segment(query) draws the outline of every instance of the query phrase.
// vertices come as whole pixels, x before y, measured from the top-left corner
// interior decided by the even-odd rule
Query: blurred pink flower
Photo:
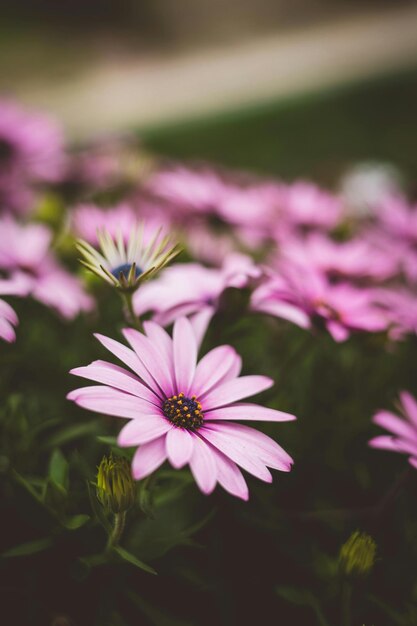
[[[237,251],[238,246],[232,235],[225,230],[220,231],[211,229],[206,223],[196,221],[194,224],[188,224],[183,243],[188,250],[192,257],[196,260],[216,267],[221,266],[229,255]]]
[[[216,171],[208,167],[188,168],[181,165],[174,165],[169,168],[155,172],[150,178],[147,185],[148,190],[158,198],[168,203],[168,207],[174,212],[176,218],[186,217],[190,214],[208,214],[219,215],[224,195],[227,189],[227,183]]]
[[[300,227],[306,227],[319,228],[327,230],[331,230],[337,226],[341,221],[343,217],[343,210],[342,203],[340,198],[321,188],[310,182],[301,180],[285,186],[281,192],[281,199],[280,216],[294,225]],[[280,225],[278,220],[277,224],[278,230]]]
[[[98,231],[106,230],[112,237],[116,237],[120,232],[124,241],[127,241],[132,231],[137,225],[137,217],[132,207],[126,203],[121,203],[113,207],[103,208],[91,203],[84,203],[73,208],[70,213],[70,227],[76,237],[80,237],[95,246],[98,242]]]
[[[218,171],[207,166],[189,168],[179,165],[155,173],[149,180],[148,189],[160,200],[166,203],[167,210],[171,212],[175,220],[182,224],[185,229],[190,228],[190,217],[194,222],[206,218],[205,228],[212,228],[211,220],[215,219],[234,228],[234,233],[248,245],[252,247],[259,244],[265,237],[270,237],[270,226],[275,217],[281,196],[281,186],[274,181],[260,180],[245,173],[238,172]]]
[[[63,138],[60,130],[52,120],[40,114],[27,111],[19,105],[11,101],[3,100],[0,104],[0,195],[3,202],[10,202],[9,206],[3,206],[2,209],[28,210],[24,202],[30,200],[30,188],[32,184],[57,181],[62,174],[64,163]]]
[[[135,373],[104,361],[96,361],[87,366],[74,369],[71,373],[103,384],[74,390],[67,397],[86,409],[131,420],[122,428],[117,443],[123,447],[139,446],[133,457],[132,474],[137,481],[154,472],[167,458],[173,467],[180,468],[188,464],[200,490],[207,495],[213,491],[217,482],[229,493],[245,500],[249,497],[247,485],[238,466],[264,481],[271,482],[272,478],[267,466],[282,471],[290,471],[293,460],[275,441],[255,429],[235,423],[235,420],[289,421],[296,418],[292,415],[257,405],[239,402],[272,386],[273,380],[264,376],[240,376],[241,359],[232,347],[224,345],[211,350],[197,364],[197,344],[192,327],[187,318],[180,318],[175,322],[172,339],[160,326],[152,322],[144,322],[145,334],[132,329],[124,329],[124,335],[131,348],[98,334],[97,339]]]
[[[346,341],[352,331],[378,332],[386,329],[388,324],[386,317],[373,303],[373,293],[371,289],[357,288],[347,283],[331,284],[324,275],[313,268],[288,263],[281,265],[281,272],[273,275],[253,292],[251,302],[252,310],[280,317],[296,324],[303,328],[325,327],[336,342]]]
[[[251,279],[256,279],[260,277],[261,271],[253,262],[251,258],[240,254],[229,254],[220,269],[207,268],[195,263],[177,264],[167,268],[161,273],[160,277],[142,286],[134,296],[134,307],[136,314],[140,316],[150,311],[154,313],[153,319],[164,327],[180,317],[189,315],[199,342],[205,334],[208,324],[218,308],[221,295],[227,287],[244,288]]]
[[[78,205],[71,210],[69,222],[70,227],[74,234],[94,246],[99,243],[98,232],[107,231],[114,239],[121,235],[126,244],[142,219],[144,226],[144,243],[148,241],[161,226],[168,230],[167,221],[159,214],[153,211],[152,207],[144,205],[140,210],[128,202],[123,202],[117,205],[104,208],[91,203],[86,203]]]
[[[375,291],[373,297],[375,302],[380,305],[386,316],[389,321],[389,337],[395,341],[404,339],[407,334],[417,334],[417,294],[403,286],[392,287],[382,288]]]
[[[6,302],[2,299],[0,299],[0,338],[1,338],[8,342],[14,342],[16,337],[14,328],[18,323],[18,318],[13,308]],[[24,296],[28,294],[30,288],[30,284],[23,275],[15,275],[8,279],[0,279],[0,295],[5,296]]]
[[[280,254],[286,261],[311,268],[315,268],[320,272],[324,272],[328,277],[383,280],[394,275],[398,272],[397,256],[388,254],[365,238],[359,237],[339,243],[323,233],[313,232],[303,237],[298,236],[289,237],[280,247]]]
[[[375,414],[373,418],[373,422],[391,432],[391,435],[383,435],[375,437],[368,442],[371,447],[403,453],[409,455],[409,463],[417,469],[417,403],[414,397],[406,391],[400,392],[400,409],[403,417],[388,411],[382,410]]]
[[[411,206],[407,203],[406,199],[400,196],[395,197],[391,196],[386,198],[379,208],[378,217],[379,223],[385,230],[390,237],[397,237],[403,242],[408,242],[417,246],[417,206]]]
[[[79,280],[58,265],[50,249],[52,235],[48,227],[41,224],[20,224],[10,217],[0,218],[0,231],[3,235],[0,239],[0,269],[10,272],[19,273],[20,277],[24,277],[30,286],[30,294],[42,303],[55,309],[64,317],[71,319],[81,311],[91,310],[93,303],[92,298],[85,293]]]

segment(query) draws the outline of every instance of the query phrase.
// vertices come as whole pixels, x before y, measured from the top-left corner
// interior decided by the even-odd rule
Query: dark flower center
[[[165,417],[176,426],[190,430],[196,430],[202,426],[204,416],[202,412],[202,406],[194,394],[191,398],[184,395],[184,393],[180,393],[165,400],[162,407]]]
[[[132,266],[133,265],[129,263],[125,263],[111,270],[111,274],[116,278],[119,279],[121,274],[127,281]],[[135,269],[135,278],[137,278],[143,273],[141,269],[140,268],[136,266]]]

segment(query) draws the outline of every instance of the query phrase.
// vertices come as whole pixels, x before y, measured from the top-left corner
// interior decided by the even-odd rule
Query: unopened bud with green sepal
[[[126,458],[110,455],[110,457],[104,456],[98,468],[96,485],[97,497],[100,502],[107,511],[116,514],[125,512],[133,506],[136,494],[136,486],[131,474],[130,465]]]
[[[339,564],[343,573],[347,575],[367,575],[371,570],[375,562],[377,547],[375,542],[371,536],[365,533],[356,530],[341,547],[339,555]]]

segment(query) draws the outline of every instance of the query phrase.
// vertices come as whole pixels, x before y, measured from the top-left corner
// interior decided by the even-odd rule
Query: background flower
[[[391,432],[391,435],[384,435],[378,436],[370,440],[369,444],[371,447],[403,453],[409,455],[409,463],[417,469],[417,403],[414,397],[407,391],[400,392],[400,409],[403,417],[388,411],[382,410],[375,414],[373,418],[373,422]]]

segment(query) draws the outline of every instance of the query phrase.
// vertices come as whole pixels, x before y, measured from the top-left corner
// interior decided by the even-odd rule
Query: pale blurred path
[[[46,80],[10,84],[16,94],[29,104],[38,106],[55,114],[62,120],[72,135],[86,137],[99,133],[146,127],[190,119],[282,99],[294,95],[320,90],[394,70],[417,65],[417,6],[413,5],[368,15],[283,34],[278,34],[215,49],[174,55],[135,55],[121,53],[110,59],[104,58],[90,65],[69,80]]]

